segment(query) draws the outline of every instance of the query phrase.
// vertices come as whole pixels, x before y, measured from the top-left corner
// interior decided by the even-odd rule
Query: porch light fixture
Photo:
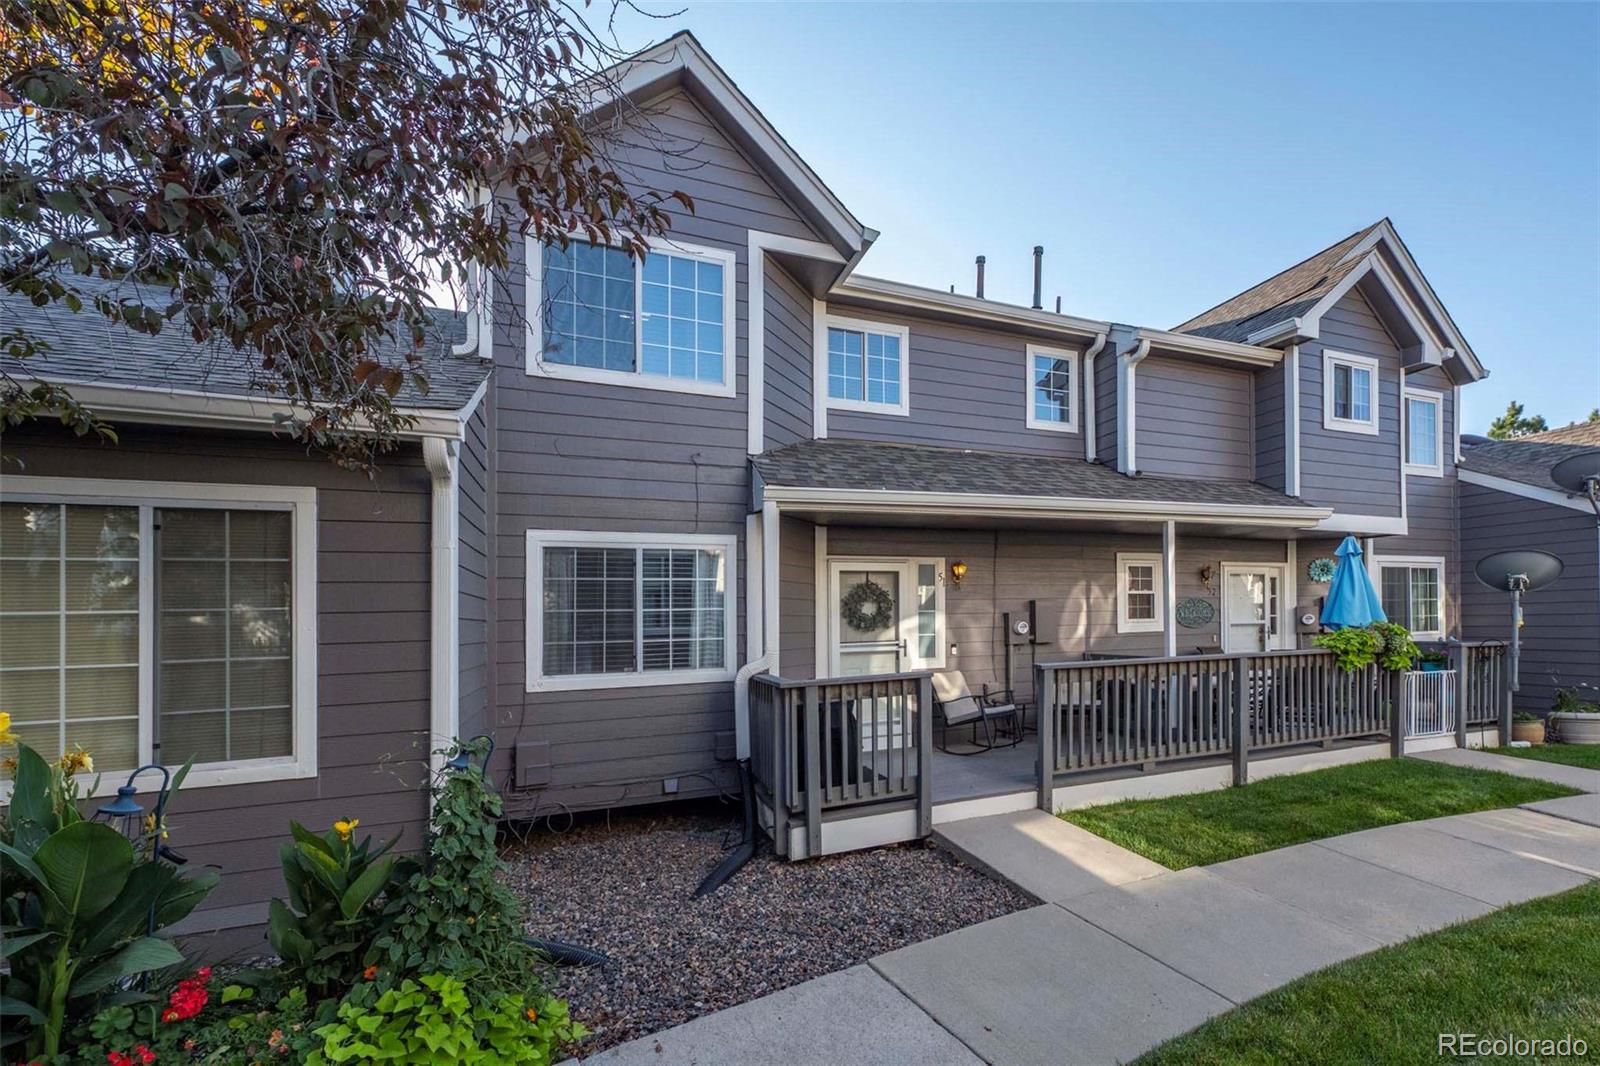
[[[1213,583],[1214,575],[1214,569],[1212,565],[1206,564],[1201,567],[1199,571],[1199,577],[1201,582],[1208,592],[1214,591]]]
[[[963,561],[955,561],[950,566],[950,575],[954,586],[959,588],[962,580],[966,574],[968,567]]]

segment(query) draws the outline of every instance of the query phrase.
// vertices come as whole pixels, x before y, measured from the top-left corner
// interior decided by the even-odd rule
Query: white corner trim
[[[748,235],[747,282],[747,365],[748,385],[747,408],[747,453],[757,455],[764,451],[765,389],[765,270],[767,252],[777,252],[844,265],[843,257],[828,244],[756,230],[749,230]]]
[[[1165,580],[1166,570],[1162,553],[1136,552],[1118,552],[1115,557],[1116,569],[1116,624],[1118,633],[1147,633],[1162,632],[1164,627],[1164,606],[1166,597]],[[1128,609],[1128,568],[1135,565],[1151,567],[1156,614],[1152,619],[1130,619]]]
[[[1586,515],[1593,515],[1591,507],[1580,498],[1565,493],[1558,489],[1530,485],[1517,481],[1488,474],[1463,467],[1458,470],[1458,477],[1462,482],[1520,497],[1580,512]]]
[[[815,524],[814,529],[814,600],[814,642],[813,677],[827,676],[831,627],[830,608],[827,603],[829,580],[828,562],[829,558],[828,526]]]
[[[738,620],[737,613],[738,536],[732,535],[634,532],[529,528],[525,538],[525,688],[528,692],[650,687],[729,682],[736,676]],[[724,598],[724,667],[717,669],[645,671],[641,668],[628,673],[544,676],[542,672],[543,646],[543,569],[541,553],[545,547],[682,548],[700,548],[723,553]],[[642,616],[644,598],[637,590],[643,579],[642,568],[635,567],[635,612]],[[642,632],[635,630],[636,649],[642,644]],[[636,651],[635,666],[643,667]]]
[[[1097,425],[1095,383],[1095,360],[1105,346],[1107,337],[1106,333],[1102,332],[1097,334],[1092,344],[1084,353],[1082,361],[1083,369],[1084,441],[1085,461],[1094,462],[1097,457]]]
[[[1381,373],[1379,361],[1374,357],[1330,349],[1323,349],[1323,428],[1329,431],[1378,436],[1381,430]],[[1341,418],[1335,415],[1334,368],[1339,365],[1365,370],[1370,374],[1370,386],[1369,401],[1370,419],[1364,420]]]
[[[829,409],[881,415],[910,416],[910,364],[911,360],[910,329],[907,325],[827,314],[818,335],[821,342],[813,356],[821,368],[825,406]],[[835,399],[828,392],[828,330],[834,328],[863,333],[863,393],[865,393],[867,357],[865,350],[865,335],[872,334],[897,337],[900,349],[899,370],[899,402],[894,404],[861,400]]]
[[[1301,495],[1301,421],[1300,398],[1300,344],[1289,345],[1284,361],[1285,427],[1284,437],[1285,447],[1285,494],[1297,498]]]
[[[1163,523],[1162,562],[1162,577],[1160,587],[1161,616],[1163,621],[1164,647],[1163,655],[1168,658],[1177,656],[1176,589],[1175,559],[1176,555],[1176,524],[1172,519]]]
[[[1027,428],[1062,433],[1079,433],[1078,401],[1081,391],[1082,360],[1080,352],[1074,349],[1057,348],[1027,343],[1024,354],[1025,424]],[[1068,366],[1068,384],[1065,422],[1048,421],[1037,417],[1035,404],[1036,396],[1034,360],[1040,356],[1066,362]]]
[[[634,326],[634,370],[627,371],[578,366],[544,360],[542,266],[543,246],[530,235],[525,243],[526,335],[524,370],[528,377],[580,381],[639,389],[733,398],[737,390],[737,253],[731,249],[694,244],[671,238],[651,238],[648,243],[652,251],[715,263],[723,268],[723,374],[721,382],[681,379],[643,372],[642,260],[633,258]],[[575,237],[576,242],[591,243]]]
[[[1336,513],[1318,522],[1314,528],[1315,532],[1332,532],[1362,535],[1403,536],[1408,534],[1408,522],[1405,516],[1378,516],[1347,513]]]
[[[1137,471],[1136,441],[1136,368],[1149,354],[1151,343],[1148,339],[1138,341],[1132,350],[1121,353],[1118,357],[1118,421],[1117,428],[1119,472],[1131,475]]]
[[[1410,386],[1405,386],[1402,391],[1402,451],[1405,474],[1439,478],[1444,476],[1444,462],[1445,448],[1444,426],[1446,415],[1443,394],[1436,390]],[[1410,404],[1413,400],[1431,404],[1435,407],[1434,444],[1436,462],[1432,464],[1420,464],[1410,461],[1411,437]]]
[[[778,504],[768,501],[762,505],[762,536],[763,540],[762,577],[763,590],[762,605],[763,653],[773,674],[780,674],[781,596],[780,572],[781,554],[781,516]]]
[[[827,411],[827,329],[826,324],[827,314],[825,301],[813,298],[812,304],[813,346],[812,415],[813,439],[826,439],[828,434]]]
[[[184,782],[186,789],[317,777],[318,771],[318,501],[315,487],[7,475],[0,483],[0,500],[23,499],[72,505],[103,504],[140,507],[140,566],[142,575],[156,565],[149,511],[162,506],[290,511],[292,517],[291,592],[292,722],[293,754],[282,757],[196,765]],[[150,762],[152,727],[157,707],[149,632],[157,622],[152,581],[142,578],[140,604],[139,759]],[[99,794],[110,794],[126,777],[108,772]],[[8,798],[10,785],[0,786],[0,804]]]
[[[459,735],[459,601],[458,597],[459,493],[459,457],[456,443],[430,438],[423,442],[424,460],[432,481],[431,516],[430,703],[429,763],[434,773],[443,769],[444,757],[440,749],[449,745]]]
[[[748,663],[764,657],[763,632],[764,612],[762,596],[764,580],[763,559],[764,534],[761,512],[752,512],[745,516],[745,658]]]
[[[1452,390],[1451,419],[1452,427],[1454,462],[1458,464],[1463,461],[1462,446],[1461,385],[1453,385]]]

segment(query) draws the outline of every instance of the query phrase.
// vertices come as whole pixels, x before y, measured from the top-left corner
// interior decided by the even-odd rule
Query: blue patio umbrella
[[[1374,588],[1362,559],[1363,551],[1355,536],[1346,536],[1336,551],[1338,562],[1325,599],[1320,621],[1323,625],[1335,630],[1348,627],[1360,627],[1387,620],[1378,592]]]

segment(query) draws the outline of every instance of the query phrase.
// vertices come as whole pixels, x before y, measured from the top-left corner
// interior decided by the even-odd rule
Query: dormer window
[[[1370,357],[1330,351],[1324,353],[1324,429],[1377,435],[1379,431],[1378,408],[1378,361]]]
[[[530,277],[530,374],[717,395],[734,396],[733,361],[735,253],[668,240],[656,243],[641,261],[622,249],[574,240],[566,247],[542,246],[539,267]]]

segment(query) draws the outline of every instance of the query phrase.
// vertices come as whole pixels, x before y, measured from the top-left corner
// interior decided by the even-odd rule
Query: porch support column
[[[768,664],[767,669],[774,675],[781,675],[779,652],[779,608],[780,516],[777,502],[764,501],[762,508],[763,567],[762,571],[763,601],[763,650]]]
[[[1170,658],[1177,655],[1175,576],[1176,527],[1175,520],[1167,520],[1163,525],[1162,567],[1163,571],[1162,589],[1163,655]]]
[[[423,440],[423,457],[432,482],[431,533],[430,717],[429,732],[430,767],[435,774],[443,769],[444,757],[440,750],[455,740],[460,730],[458,665],[459,617],[457,556],[459,533],[458,442],[429,436]]]

